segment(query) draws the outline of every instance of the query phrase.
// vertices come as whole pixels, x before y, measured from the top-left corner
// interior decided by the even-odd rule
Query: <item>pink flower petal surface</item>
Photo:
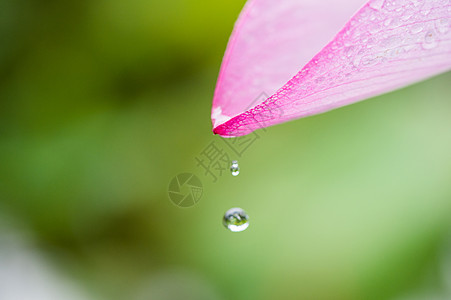
[[[228,45],[219,76],[213,101],[212,118],[214,133],[227,137],[244,135],[258,129],[298,118],[320,113],[349,104],[405,86],[451,69],[451,0],[371,0],[366,3],[356,0],[339,1],[333,0],[283,0],[279,1],[261,0],[251,0],[244,8],[236,24]]]

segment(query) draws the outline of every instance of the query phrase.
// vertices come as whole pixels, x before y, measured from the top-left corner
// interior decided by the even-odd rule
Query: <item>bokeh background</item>
[[[212,142],[225,147],[222,140],[211,133],[210,108],[216,79],[230,31],[244,1],[180,1],[128,0],[70,1],[2,0],[0,9],[0,300],[57,299],[216,300],[273,299],[381,299],[412,300],[451,299],[451,129],[450,72],[395,92],[324,114],[258,131],[259,137],[239,158],[241,173],[237,178],[225,172],[215,183],[194,160]],[[182,210],[171,203],[166,192],[171,179],[181,172],[195,173],[203,183],[203,197],[196,206]],[[242,233],[231,233],[220,224],[224,211],[238,205],[250,214],[250,227]]]

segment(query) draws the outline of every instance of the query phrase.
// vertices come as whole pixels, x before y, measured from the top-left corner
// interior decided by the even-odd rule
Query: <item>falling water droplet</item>
[[[248,228],[249,224],[249,218],[245,211],[243,209],[239,208],[232,208],[225,212],[223,219],[223,225],[229,230],[233,232],[239,232],[243,231]]]
[[[235,159],[233,162],[232,160],[232,163],[230,167],[230,170],[233,176],[235,176],[239,175],[240,171],[238,163]]]
[[[430,30],[428,30],[424,38],[422,45],[424,49],[431,49],[435,47],[436,47],[437,43],[436,37],[434,31]]]

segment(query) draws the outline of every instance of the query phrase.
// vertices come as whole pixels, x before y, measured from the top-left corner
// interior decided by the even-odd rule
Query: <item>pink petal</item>
[[[232,34],[220,72],[213,102],[212,119],[215,133],[229,137],[247,134],[256,129],[323,112],[402,87],[451,69],[451,0],[370,0],[351,18],[353,12],[361,6],[358,0],[337,1],[333,0],[285,0],[281,1],[267,0],[251,0],[243,10]],[[344,27],[334,38],[333,36],[344,23]],[[263,95],[272,95],[268,99]]]

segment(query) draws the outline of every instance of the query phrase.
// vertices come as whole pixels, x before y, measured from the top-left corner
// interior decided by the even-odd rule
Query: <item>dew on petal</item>
[[[320,113],[365,99],[372,95],[377,95],[449,70],[451,66],[450,56],[451,46],[449,42],[451,7],[449,0],[369,0],[366,4],[350,19],[339,33],[330,41],[331,32],[324,40],[330,43],[314,45],[320,52],[306,56],[297,47],[300,43],[304,47],[313,46],[312,41],[319,41],[320,31],[304,26],[303,14],[310,15],[303,7],[303,1],[288,1],[292,6],[283,11],[279,10],[277,1],[255,1],[255,5],[265,9],[271,17],[242,18],[233,34],[226,56],[223,61],[225,71],[218,82],[214,105],[219,106],[223,103],[229,106],[234,118],[219,126],[216,132],[222,136],[232,137],[239,127],[242,135],[247,134],[258,128],[279,124],[290,120]],[[270,100],[260,106],[263,110],[242,111],[245,103],[254,97],[243,92],[247,84],[254,93],[253,77],[263,78],[261,83],[274,84],[269,89],[272,94]],[[275,22],[283,33],[285,26],[293,35],[289,42],[273,43],[264,38],[267,31],[261,29],[266,22]],[[274,100],[284,107],[284,115],[269,118],[265,116],[271,109]],[[262,65],[267,72],[250,72],[252,65]],[[248,35],[262,36],[261,41],[248,42]],[[311,41],[302,39],[311,34],[316,37]],[[249,7],[243,11],[243,17],[253,10]],[[318,11],[324,10],[324,4],[318,4]],[[231,93],[235,93],[232,103],[229,99]],[[300,9],[298,13],[292,13],[292,8]],[[341,1],[342,6],[349,2]],[[316,4],[322,1],[311,1]],[[286,75],[284,70],[289,70]]]

